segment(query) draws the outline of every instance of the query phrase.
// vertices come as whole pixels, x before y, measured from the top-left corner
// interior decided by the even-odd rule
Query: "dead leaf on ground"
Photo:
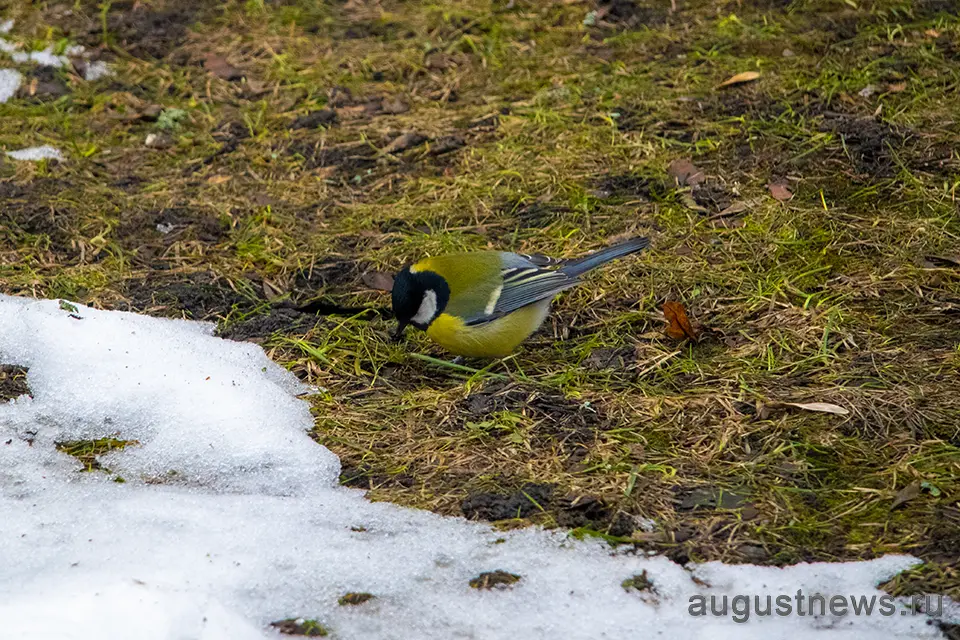
[[[674,301],[666,301],[663,306],[663,312],[668,324],[666,332],[669,337],[676,339],[681,339],[688,338],[697,342],[697,333],[691,324],[687,316],[685,308],[681,303]]]
[[[797,403],[786,402],[782,405],[798,408],[807,411],[829,413],[844,416],[849,415],[849,410],[835,404],[823,402]]]
[[[233,81],[242,79],[244,75],[242,71],[228,63],[224,57],[212,53],[205,56],[204,63],[204,68],[214,75],[224,80]]]
[[[383,101],[382,105],[382,109],[385,114],[396,115],[407,113],[410,109],[409,104],[398,98],[393,99],[388,99]]]
[[[207,178],[207,183],[213,185],[218,185],[223,184],[231,180],[233,176],[227,175],[215,175]]]
[[[924,258],[925,262],[930,264],[923,265],[929,268],[955,268],[960,267],[960,256],[930,255],[926,255]]]
[[[921,482],[918,480],[911,483],[899,491],[896,495],[890,509],[894,510],[917,497],[921,494]]]
[[[391,292],[393,288],[393,277],[390,273],[375,271],[363,273],[362,278],[363,283],[368,287],[375,290]]]
[[[733,203],[716,214],[710,217],[713,219],[725,217],[741,213],[748,210],[757,203],[751,200],[741,200]]]
[[[667,170],[668,175],[672,177],[679,186],[692,186],[700,183],[705,180],[705,176],[702,170],[698,167],[688,158],[685,158],[672,161]]]
[[[767,185],[772,197],[776,200],[782,202],[788,201],[793,198],[793,193],[788,189],[786,185],[779,183],[771,183]]]
[[[428,137],[415,131],[411,131],[403,134],[394,140],[383,149],[383,154],[390,154],[399,153],[418,146],[428,141]]]
[[[887,89],[888,93],[897,93],[902,92],[906,90],[907,86],[906,82],[901,82],[895,83],[888,84]]]
[[[260,96],[270,92],[271,88],[267,83],[247,78],[244,88],[244,92],[246,96],[251,98]]]
[[[736,74],[715,87],[719,89],[733,86],[743,84],[757,80],[761,75],[759,72],[751,71]]]
[[[283,295],[283,291],[279,285],[265,278],[262,280],[262,288],[265,295],[268,300],[276,298]]]

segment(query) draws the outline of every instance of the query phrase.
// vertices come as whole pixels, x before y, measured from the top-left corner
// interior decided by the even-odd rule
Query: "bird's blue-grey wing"
[[[532,304],[551,298],[562,291],[579,284],[580,280],[557,270],[543,269],[528,257],[517,254],[504,254],[503,261],[502,282],[499,289],[490,298],[482,313],[466,318],[466,322],[473,325],[485,323]]]

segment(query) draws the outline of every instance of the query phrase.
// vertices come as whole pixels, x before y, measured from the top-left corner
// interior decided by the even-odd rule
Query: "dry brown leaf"
[[[697,340],[697,333],[691,324],[687,316],[685,308],[681,303],[674,301],[666,301],[663,306],[663,312],[668,324],[666,332],[669,337],[676,339],[681,339],[688,338],[695,341]]]
[[[755,81],[760,78],[761,73],[753,71],[738,73],[721,83],[715,88],[719,89],[742,84]]]
[[[283,294],[283,292],[279,286],[265,278],[264,278],[262,282],[262,288],[265,295],[268,300],[275,298]]]
[[[753,201],[747,200],[743,200],[734,202],[730,205],[711,217],[714,219],[734,215],[748,210],[754,205]]]
[[[793,198],[793,193],[788,189],[786,185],[779,183],[771,183],[767,185],[772,197],[776,200],[782,202],[788,201]]]
[[[828,413],[845,416],[849,414],[849,410],[835,404],[822,402],[802,403],[795,403],[787,402],[783,405],[793,407],[808,411]]]
[[[415,131],[409,131],[396,138],[383,149],[383,153],[388,154],[400,153],[423,144],[429,140],[427,136]]]
[[[672,177],[679,186],[692,186],[704,182],[705,176],[701,169],[695,165],[689,158],[684,158],[672,161],[667,170],[668,175]]]
[[[240,80],[245,75],[242,71],[229,64],[224,57],[211,53],[206,55],[204,62],[204,68],[215,76],[228,81]]]
[[[907,502],[916,498],[921,494],[921,482],[917,480],[906,486],[897,493],[890,508],[892,510],[896,509]]]
[[[925,31],[925,35],[930,36],[928,37],[936,38],[940,37],[941,33],[937,30],[932,28]]]
[[[213,185],[218,185],[223,184],[231,180],[233,176],[225,175],[215,175],[207,178],[207,183]]]
[[[374,290],[387,291],[392,291],[393,287],[393,276],[388,273],[376,271],[371,271],[363,274],[362,276],[362,280],[366,286]]]
[[[708,208],[699,205],[690,193],[685,193],[681,195],[681,202],[688,208],[694,211],[697,211],[704,214],[709,212]]]
[[[887,89],[888,93],[897,93],[902,92],[906,90],[907,86],[906,82],[901,82],[897,83],[892,83],[888,84]]]
[[[251,97],[257,97],[265,94],[271,91],[271,87],[265,82],[260,81],[247,78],[244,89],[245,95]]]
[[[936,255],[925,255],[924,260],[929,264],[929,268],[953,268],[960,267],[960,256]]]

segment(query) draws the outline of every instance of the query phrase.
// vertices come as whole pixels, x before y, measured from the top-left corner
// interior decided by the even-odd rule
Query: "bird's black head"
[[[445,279],[438,274],[430,271],[413,271],[408,265],[395,276],[392,291],[392,301],[393,311],[399,325],[394,336],[397,340],[407,325],[410,324],[424,331],[430,324],[444,309],[449,301],[450,289]]]

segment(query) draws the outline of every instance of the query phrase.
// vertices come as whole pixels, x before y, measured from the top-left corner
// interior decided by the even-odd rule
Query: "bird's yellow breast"
[[[460,317],[442,313],[427,327],[427,334],[431,339],[450,352],[467,357],[492,358],[508,356],[524,340],[540,326],[548,313],[551,301],[547,299],[527,306],[496,320],[476,326],[467,326]]]

